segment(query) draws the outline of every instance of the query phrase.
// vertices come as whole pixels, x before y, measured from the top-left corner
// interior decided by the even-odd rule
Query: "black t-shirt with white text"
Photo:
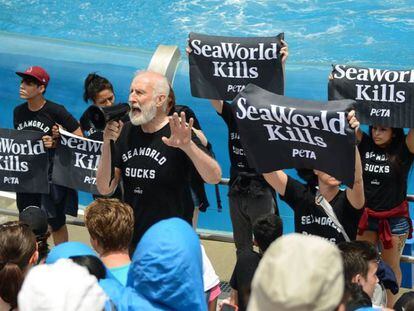
[[[405,200],[407,193],[407,182],[411,166],[414,159],[414,154],[410,153],[404,139],[402,146],[394,151],[394,155],[388,155],[385,148],[378,147],[371,137],[364,133],[361,141],[358,146],[362,163],[364,186],[366,202],[366,206],[374,210],[382,211],[391,209],[399,205]],[[390,156],[395,157],[399,164],[399,168],[392,164],[389,158]]]
[[[153,224],[160,220],[172,217],[184,217],[184,212],[193,207],[189,181],[192,162],[181,149],[167,146],[162,140],[163,136],[170,137],[170,127],[168,123],[161,129],[154,133],[145,133],[140,126],[135,126],[128,122],[124,126],[116,144],[115,166],[121,169],[124,188],[124,199],[134,210],[135,224],[134,243],[138,242],[147,229]],[[197,137],[193,136],[192,141],[201,149],[206,151]]]
[[[52,128],[55,124],[59,124],[69,132],[73,132],[80,127],[76,119],[68,112],[64,106],[48,100],[46,101],[42,108],[36,111],[31,111],[28,107],[28,103],[26,102],[16,107],[13,112],[13,120],[14,128],[18,130],[29,130],[42,132],[46,135],[52,135]],[[40,206],[42,203],[42,195],[30,193],[17,193],[16,202],[20,211],[30,205],[35,205]],[[53,167],[53,161],[54,149],[48,149],[49,157],[49,174],[51,174]],[[69,196],[73,196],[76,207],[77,209],[77,194],[72,191],[66,193]]]
[[[333,243],[337,244],[345,240],[342,234],[331,219],[327,216],[322,207],[318,206],[315,202],[315,195],[304,185],[289,176],[286,187],[285,195],[279,197],[283,200],[294,210],[295,232],[304,234],[321,236]],[[333,209],[340,223],[341,223],[350,239],[355,240],[357,232],[357,228],[359,220],[362,214],[362,209],[358,210],[354,208],[348,200],[345,191],[341,191],[329,202]]]
[[[18,130],[30,130],[43,132],[46,135],[52,135],[52,126],[56,124],[60,125],[69,132],[74,132],[79,126],[77,121],[66,109],[63,105],[57,104],[46,99],[46,102],[42,108],[37,111],[31,111],[28,107],[28,103],[26,102],[18,106],[14,110],[14,116],[13,118],[14,128]]]
[[[250,168],[241,142],[237,124],[234,116],[232,111],[231,104],[223,100],[222,112],[218,114],[222,117],[226,124],[228,128],[228,147],[230,159],[230,186],[239,173],[245,173],[254,174],[257,172],[252,168]],[[260,174],[257,178],[262,178]]]

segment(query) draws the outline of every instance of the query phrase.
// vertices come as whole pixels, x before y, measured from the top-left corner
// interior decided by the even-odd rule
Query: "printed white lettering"
[[[314,151],[309,150],[297,149],[292,149],[292,157],[297,157],[306,158],[315,159],[316,161],[316,156]]]

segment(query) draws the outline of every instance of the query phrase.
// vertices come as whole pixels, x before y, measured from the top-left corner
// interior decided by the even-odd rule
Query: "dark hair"
[[[126,203],[124,203],[117,199],[111,198],[99,198],[94,201],[86,208],[84,217],[86,226],[91,237],[97,241],[99,245],[103,250],[103,253],[127,250],[129,247],[133,236],[134,220],[133,209]]]
[[[12,221],[0,225],[0,297],[13,308],[17,308],[17,296],[23,283],[24,275],[24,271],[27,267],[31,258],[36,250],[36,237],[29,227],[24,223],[16,221]]]
[[[46,232],[46,234],[38,236],[36,236],[36,241],[37,239],[39,257],[37,262],[38,264],[45,260],[50,250],[47,241],[50,235],[50,232]]]
[[[84,255],[82,256],[76,256],[70,257],[71,260],[77,264],[86,268],[87,268],[90,274],[95,276],[96,277],[98,281],[106,278],[106,269],[104,265],[101,260],[97,257],[92,255]]]
[[[86,103],[89,100],[95,101],[97,94],[102,91],[108,89],[114,92],[113,89],[113,85],[105,78],[96,74],[97,73],[89,73],[84,82],[84,91],[83,98]]]
[[[35,84],[37,87],[44,86],[44,90],[42,94],[44,95],[46,92],[47,85],[44,84],[40,82],[40,81],[33,77],[29,76],[24,76],[23,78],[22,76],[22,81],[23,81],[29,84]]]
[[[402,176],[402,169],[403,163],[398,155],[401,154],[401,150],[404,146],[405,142],[405,136],[403,128],[391,128],[392,132],[392,136],[391,143],[385,147],[385,152],[393,169],[396,173],[396,176]],[[373,126],[369,126],[369,135],[372,139],[372,132]],[[402,180],[398,179],[397,182],[401,184]]]
[[[318,178],[315,174],[313,170],[314,169],[309,169],[304,168],[300,169],[296,169],[298,176],[306,182],[306,185],[309,190],[314,194],[316,193],[317,188],[316,188],[318,185]]]
[[[396,311],[404,311],[402,310],[410,311],[414,310],[414,292],[412,291],[408,292],[407,292],[400,296],[400,297],[395,303],[393,309]]]
[[[379,260],[379,254],[377,250],[373,244],[369,242],[365,241],[351,241],[349,242],[343,242],[338,244],[338,247],[341,252],[343,260],[345,280],[345,284],[350,285],[352,282],[352,278],[358,274],[359,274],[365,278],[367,277],[369,266],[369,262]]]
[[[343,301],[345,305],[346,309],[346,311],[352,311],[357,310],[361,308],[368,307],[372,307],[372,302],[368,294],[364,292],[363,288],[359,285],[354,283],[355,284],[346,284],[345,289]]]
[[[272,242],[279,238],[283,233],[283,223],[281,219],[278,215],[274,214],[270,214],[259,217],[254,223],[253,226],[253,231],[254,237],[261,251],[265,252]]]
[[[173,89],[170,84],[170,88],[169,95],[167,101],[168,101],[167,106],[167,111],[168,115],[173,115],[173,113],[177,111],[175,111],[176,101],[175,94]]]

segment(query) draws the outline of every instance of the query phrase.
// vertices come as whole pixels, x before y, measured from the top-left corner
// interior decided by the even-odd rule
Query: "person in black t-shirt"
[[[281,170],[274,172],[263,174],[265,178],[280,195],[282,199],[294,210],[295,231],[300,233],[320,236],[336,244],[345,240],[341,231],[332,220],[325,212],[315,201],[315,193],[307,187],[289,176]],[[356,238],[358,222],[361,215],[365,200],[364,195],[361,164],[359,153],[357,148],[355,148],[355,174],[354,185],[352,189],[348,188],[342,192],[339,187],[341,182],[326,173],[314,169],[314,171],[318,178],[319,192],[326,201],[330,203],[336,216],[349,238],[352,240]],[[359,123],[355,117],[355,113],[353,110],[348,113],[348,122],[352,128],[359,128]]]
[[[115,101],[115,97],[113,87],[110,81],[105,78],[94,73],[90,73],[87,77],[84,82],[84,91],[83,98],[86,103],[90,101],[95,105],[99,107],[108,107],[113,105]],[[96,129],[93,123],[88,119],[85,113],[80,117],[80,122],[81,128],[85,136],[91,139],[96,140],[103,141],[103,132]]]
[[[283,224],[281,219],[278,215],[272,214],[268,214],[258,218],[253,225],[254,244],[259,247],[259,253],[252,250],[246,249],[241,252],[237,258],[237,261],[231,277],[230,284],[232,288],[229,303],[234,305],[238,305],[238,309],[242,311],[246,310],[251,290],[251,284],[255,272],[264,253],[273,241],[283,235]]]
[[[58,126],[61,126],[75,135],[82,136],[81,130],[77,121],[63,106],[45,99],[44,94],[49,81],[49,74],[42,68],[37,66],[33,66],[22,72],[15,72],[22,78],[20,86],[20,98],[24,99],[27,101],[14,109],[14,128],[18,130],[30,130],[43,132],[44,136],[42,137],[45,147],[49,149],[50,160],[53,158],[53,149],[56,143],[58,134]],[[51,184],[50,194],[46,195],[27,193],[16,193],[16,200],[17,206],[20,211],[31,205],[40,206],[48,213],[48,223],[52,229],[52,233],[55,245],[64,242],[68,240],[68,232],[65,223],[65,212],[76,216],[78,204],[77,192],[75,190]]]
[[[221,118],[222,117],[228,128],[228,149],[230,160],[230,171],[229,190],[228,194],[229,200],[230,215],[233,229],[233,235],[238,255],[243,249],[253,249],[252,236],[252,225],[258,217],[265,215],[271,212],[278,214],[277,206],[274,191],[264,179],[262,175],[258,174],[254,169],[249,166],[245,152],[242,146],[236,120],[231,109],[231,104],[221,100],[211,100],[211,104]],[[282,40],[283,46],[280,51],[282,66],[284,71],[286,61],[288,57],[288,46],[286,42]],[[186,50],[188,54],[193,51],[188,46]]]
[[[409,212],[408,203],[406,199],[408,178],[410,170],[414,160],[414,129],[410,129],[407,136],[402,129],[386,127],[375,125],[369,128],[369,136],[361,131],[357,131],[357,138],[360,142],[358,147],[361,155],[366,201],[364,214],[359,225],[358,239],[368,241],[376,245],[381,244],[383,260],[390,265],[396,276],[399,285],[401,285],[402,276],[400,266],[400,256],[405,244],[406,239],[412,235],[412,224]],[[392,306],[395,297],[388,291],[388,305]]]
[[[112,83],[107,79],[95,73],[90,73],[86,78],[84,82],[84,91],[83,98],[85,102],[91,101],[93,105],[100,107],[108,107],[114,105],[115,101],[115,96]],[[82,115],[80,119],[80,125],[84,136],[92,140],[103,141],[103,131],[96,128],[93,122],[89,119],[87,109]],[[122,185],[120,184],[116,189],[114,193],[109,196],[111,198],[116,198],[122,201],[123,194],[122,193]],[[93,195],[93,199],[104,197],[99,195]],[[127,122],[128,118],[127,117],[122,119]]]
[[[134,209],[135,227],[132,247],[136,246],[141,237],[150,226],[162,219],[173,217],[184,217],[184,213],[192,203],[190,188],[190,170],[192,163],[205,182],[210,183],[218,183],[221,178],[221,169],[217,162],[208,154],[198,138],[192,133],[193,119],[189,120],[187,125],[185,113],[178,114],[168,117],[167,112],[168,96],[170,89],[167,79],[163,76],[154,72],[145,71],[137,74],[131,83],[129,101],[131,106],[130,117],[131,122],[124,123],[113,121],[108,123],[104,131],[104,141],[102,154],[97,173],[97,187],[101,194],[105,195],[112,192],[122,177],[125,193],[125,200]],[[111,155],[110,150],[110,140],[116,141],[115,154]],[[114,178],[111,180],[111,156],[114,160]]]

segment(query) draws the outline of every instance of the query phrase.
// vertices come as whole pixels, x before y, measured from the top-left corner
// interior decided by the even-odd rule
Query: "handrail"
[[[234,243],[232,235],[217,234],[211,233],[207,233],[202,230],[196,230],[201,239],[205,240],[223,242],[230,243]],[[83,219],[77,217],[73,217],[69,216],[67,219],[66,223],[72,225],[85,227],[85,224]],[[16,210],[12,210],[4,208],[0,208],[0,214],[8,215],[9,216],[18,217],[18,213]],[[414,256],[401,255],[401,262],[409,263],[414,264]],[[228,185],[229,179],[223,178],[219,184],[224,185]],[[414,202],[414,195],[409,194],[411,195],[407,195],[407,200],[413,202]]]
[[[229,183],[229,179],[227,178],[222,178],[220,182],[218,183],[221,185],[228,185]],[[410,202],[414,202],[414,194],[407,194],[406,199]]]
[[[205,240],[222,242],[231,243],[235,243],[231,234],[227,235],[223,234],[215,234],[210,232],[208,233],[202,230],[197,229],[197,232],[201,239]],[[85,225],[84,220],[81,218],[68,216],[66,223],[72,225],[84,227]],[[18,211],[5,208],[0,208],[0,214],[16,217],[18,217]],[[414,264],[414,256],[401,255],[401,262],[409,263]],[[222,178],[219,184],[222,185],[228,185],[230,179],[226,178]],[[407,194],[407,201],[414,202],[414,194]]]

